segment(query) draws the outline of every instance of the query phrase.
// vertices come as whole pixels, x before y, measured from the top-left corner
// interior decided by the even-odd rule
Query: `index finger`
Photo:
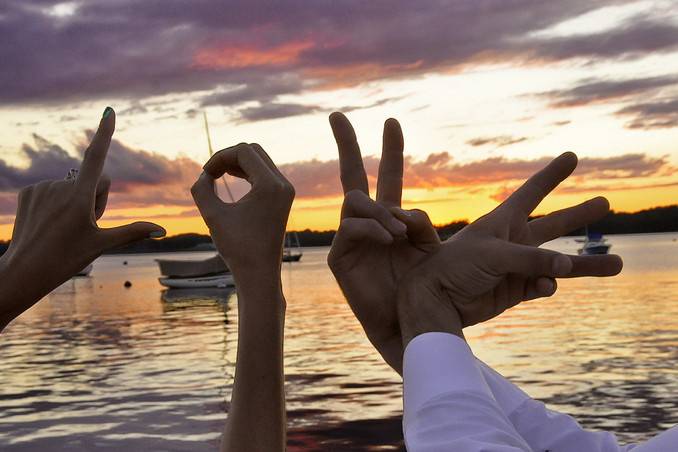
[[[330,115],[329,119],[330,123],[338,149],[340,169],[340,176],[344,194],[354,190],[359,190],[369,195],[369,189],[368,182],[355,132],[349,120],[340,112],[335,112]]]
[[[251,146],[245,143],[240,144],[221,150],[214,154],[203,167],[204,171],[214,179],[218,179],[226,173],[245,179],[252,184],[253,187],[276,177],[268,166]]]
[[[506,204],[518,209],[527,217],[533,211],[546,196],[573,172],[577,165],[577,156],[571,152],[566,152],[550,162],[547,166],[532,176],[505,201]]]
[[[94,192],[102,173],[106,157],[113,133],[115,129],[115,122],[116,116],[114,110],[110,107],[106,107],[98,128],[92,140],[85,153],[78,176],[76,183],[88,190]]]

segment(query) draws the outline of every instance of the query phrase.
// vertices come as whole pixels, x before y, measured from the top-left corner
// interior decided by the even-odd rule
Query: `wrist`
[[[462,324],[459,314],[453,304],[446,298],[441,290],[423,278],[415,277],[407,277],[399,287],[397,297],[398,314],[404,350],[412,339],[420,335],[431,332],[439,332],[453,334],[463,339]]]
[[[258,267],[246,268],[238,267],[238,271],[234,269],[234,277],[238,298],[239,312],[246,314],[251,311],[260,314],[265,313],[278,312],[284,314],[286,308],[286,304],[282,289],[279,266],[275,269],[260,266]]]

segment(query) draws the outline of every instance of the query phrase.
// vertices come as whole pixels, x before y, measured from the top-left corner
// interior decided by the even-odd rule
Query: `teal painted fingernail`
[[[103,114],[102,118],[105,119],[110,116],[110,115],[113,111],[113,109],[109,106],[107,106],[104,111]]]

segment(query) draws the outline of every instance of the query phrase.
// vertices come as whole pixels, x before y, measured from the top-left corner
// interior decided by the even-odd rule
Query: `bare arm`
[[[223,451],[280,451],[285,449],[286,425],[283,360],[283,334],[285,310],[285,301],[279,284],[279,272],[264,274],[260,271],[253,270],[249,277],[237,278],[239,319],[238,326],[238,347],[234,382],[229,416],[226,424],[222,446]]]
[[[98,228],[97,221],[104,213],[111,180],[102,173],[106,157],[115,127],[115,114],[111,108],[106,108],[97,131],[87,149],[77,177],[65,180],[43,181],[22,189],[18,197],[18,206],[11,243],[7,251],[0,259],[0,331],[13,320],[58,286],[80,271],[106,250],[145,238],[165,236],[165,229],[152,223],[140,222],[108,229]]]
[[[294,193],[292,186],[278,170],[263,149],[255,144],[241,144],[218,152],[204,167],[204,172],[193,187],[192,192],[197,205],[210,230],[211,235],[220,253],[234,274],[238,293],[239,326],[236,368],[229,416],[226,423],[222,446],[222,451],[284,451],[286,442],[286,426],[283,359],[283,335],[285,304],[280,281],[280,267],[285,229]],[[214,180],[226,172],[247,179],[252,185],[252,190],[236,203],[224,203],[214,193]]]

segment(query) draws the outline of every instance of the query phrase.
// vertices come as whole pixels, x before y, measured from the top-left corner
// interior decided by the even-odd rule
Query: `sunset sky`
[[[633,211],[678,202],[678,9],[675,1],[501,0],[411,1],[316,0],[312,1],[98,0],[63,2],[47,0],[3,0],[0,11],[0,239],[10,239],[18,189],[43,179],[61,179],[78,161],[106,105],[116,108],[118,125],[105,170],[114,178],[109,208],[100,224],[107,226],[138,219],[157,221],[171,234],[206,231],[188,191],[208,155],[202,113],[207,113],[216,150],[243,141],[260,143],[298,189],[288,229],[335,229],[341,200],[336,150],[326,116],[334,110],[343,110],[355,125],[374,189],[384,119],[398,117],[405,133],[406,168],[404,206],[426,209],[437,225],[459,219],[473,220],[495,206],[532,173],[566,149],[578,153],[581,167],[536,211],[541,214],[601,194],[609,198],[614,210]],[[247,183],[229,180],[237,194],[247,191]]]

